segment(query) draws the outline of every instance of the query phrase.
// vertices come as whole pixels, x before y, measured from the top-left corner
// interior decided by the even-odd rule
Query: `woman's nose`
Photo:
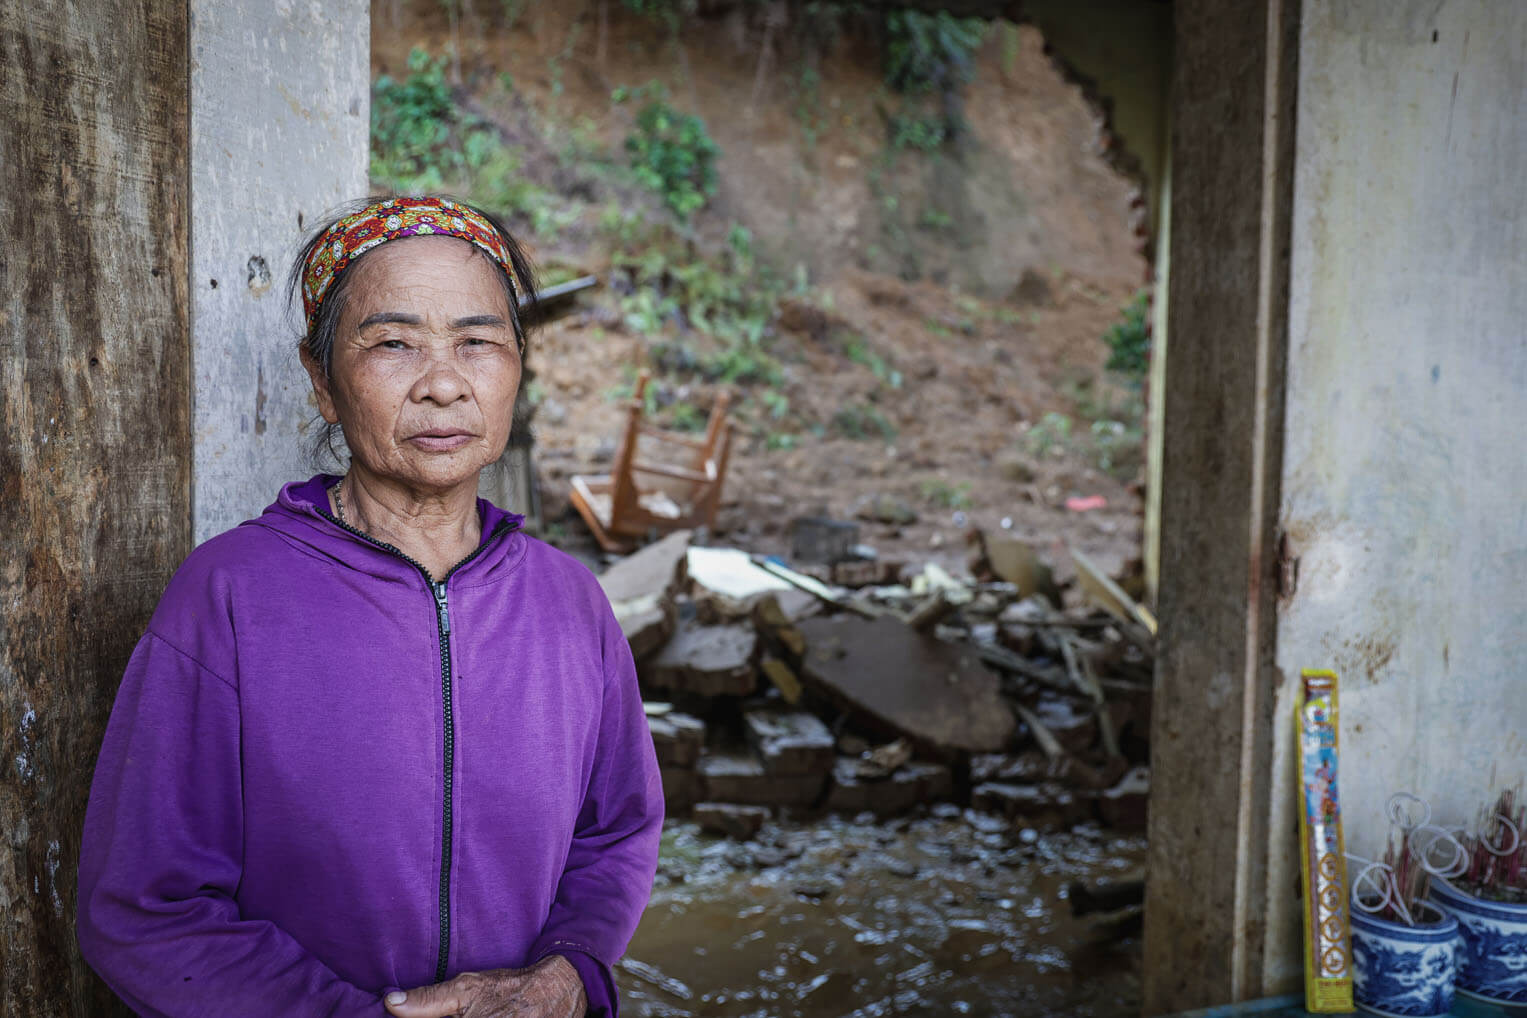
[[[470,387],[450,353],[437,353],[429,358],[424,371],[416,382],[410,394],[414,402],[430,401],[443,406],[469,395]]]

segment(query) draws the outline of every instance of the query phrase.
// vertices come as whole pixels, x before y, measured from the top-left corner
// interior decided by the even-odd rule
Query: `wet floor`
[[[832,817],[810,822],[770,824],[752,843],[738,843],[701,834],[690,821],[668,823],[658,878],[649,908],[618,974],[625,1015],[637,1018],[820,1016],[1056,1016],[1106,1018],[1138,1014],[1140,953],[1137,924],[1114,917],[1072,918],[1062,890],[1070,881],[1116,880],[1138,875],[1145,858],[1143,838],[1117,838],[1090,825],[1069,833],[1039,835],[977,813],[941,806],[926,815],[889,821]]]

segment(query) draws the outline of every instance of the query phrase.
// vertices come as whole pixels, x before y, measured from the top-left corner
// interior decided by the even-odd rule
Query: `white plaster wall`
[[[315,414],[296,354],[297,316],[288,314],[284,275],[300,239],[331,206],[366,193],[369,125],[369,6],[365,0],[275,0],[271,3],[236,4],[191,0],[191,283],[194,383],[193,531],[198,543],[257,513],[272,500],[281,483],[311,475],[304,432]]]
[[[1299,979],[1296,823],[1291,700],[1301,667],[1334,667],[1341,676],[1340,790],[1348,850],[1374,857],[1386,841],[1385,800],[1394,790],[1414,791],[1430,800],[1441,823],[1468,822],[1497,788],[1527,779],[1527,402],[1527,6],[1516,0],[1304,0],[1301,29],[1282,524],[1301,563],[1297,592],[1280,610],[1273,844],[1269,873],[1268,990],[1296,988]]]

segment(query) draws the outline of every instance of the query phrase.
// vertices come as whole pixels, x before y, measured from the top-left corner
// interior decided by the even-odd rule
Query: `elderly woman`
[[[580,564],[520,531],[521,518],[476,498],[479,472],[501,456],[508,438],[525,342],[515,294],[534,290],[528,261],[500,223],[463,203],[419,197],[370,203],[320,229],[294,268],[308,324],[300,352],[324,420],[341,428],[350,454],[348,473],[286,485],[264,513],[196,548],[171,581],[122,681],[93,780],[80,865],[78,935],[87,961],[140,1014],[172,1016],[570,1016],[616,1012],[611,966],[626,947],[652,888],[662,816],[661,788],[629,650],[596,581]]]

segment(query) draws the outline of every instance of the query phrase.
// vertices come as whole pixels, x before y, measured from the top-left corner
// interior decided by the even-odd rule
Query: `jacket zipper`
[[[438,907],[440,920],[440,932],[435,975],[436,984],[445,980],[450,948],[450,871],[453,852],[454,716],[452,673],[449,639],[451,628],[448,608],[447,583],[454,573],[477,557],[499,534],[518,527],[512,520],[501,521],[489,538],[451,568],[440,581],[435,581],[425,567],[395,546],[378,540],[319,508],[319,515],[350,533],[414,566],[424,578],[434,600],[441,669],[441,682],[443,713],[443,766],[442,836]]]

